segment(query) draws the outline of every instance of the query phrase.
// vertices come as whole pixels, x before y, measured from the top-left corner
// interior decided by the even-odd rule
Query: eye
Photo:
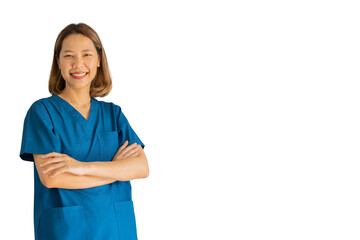
[[[91,56],[91,54],[85,54],[85,56]]]
[[[63,57],[71,57],[71,55],[66,55]]]

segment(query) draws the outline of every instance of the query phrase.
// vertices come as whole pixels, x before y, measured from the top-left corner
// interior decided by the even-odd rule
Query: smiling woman
[[[23,135],[20,153],[20,159],[34,162],[34,228],[36,240],[62,240],[137,239],[136,222],[130,179],[146,178],[149,174],[147,159],[143,149],[145,146],[133,129],[119,106],[111,102],[99,101],[95,97],[104,97],[111,91],[111,80],[104,49],[95,31],[86,24],[79,24],[71,24],[61,31],[55,43],[54,56],[49,82],[49,90],[52,96],[39,99],[32,104],[27,113],[24,122]]]
[[[99,37],[95,31],[87,25],[79,23],[75,27],[71,24],[61,31],[55,43],[53,60],[49,82],[49,91],[53,94],[60,94],[65,88],[66,82],[67,80],[78,79],[71,75],[74,74],[79,74],[86,73],[87,83],[91,82],[90,91],[90,97],[104,97],[111,91],[112,85],[112,80],[111,78],[105,51]],[[70,80],[68,84],[71,84]]]
[[[90,85],[92,81],[95,77],[97,72],[97,68],[100,67],[100,62],[101,58],[96,52],[95,46],[91,40],[87,37],[81,34],[73,34],[64,39],[62,45],[62,49],[57,60],[61,74],[68,87],[75,88],[82,88],[87,85]]]

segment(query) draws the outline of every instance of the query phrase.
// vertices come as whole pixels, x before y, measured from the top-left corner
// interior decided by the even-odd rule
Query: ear
[[[101,56],[99,54],[97,67],[100,67],[101,60]]]

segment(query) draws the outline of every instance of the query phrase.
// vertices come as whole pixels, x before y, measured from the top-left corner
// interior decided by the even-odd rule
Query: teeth
[[[84,74],[72,74],[70,75],[77,76],[83,76],[87,73],[82,73]]]

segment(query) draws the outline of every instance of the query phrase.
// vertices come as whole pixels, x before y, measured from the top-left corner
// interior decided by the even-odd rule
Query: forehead
[[[71,34],[64,39],[62,43],[62,47],[61,51],[69,51],[67,50],[74,51],[81,51],[86,49],[91,50],[95,50],[95,48],[94,44],[91,39],[81,34]]]

